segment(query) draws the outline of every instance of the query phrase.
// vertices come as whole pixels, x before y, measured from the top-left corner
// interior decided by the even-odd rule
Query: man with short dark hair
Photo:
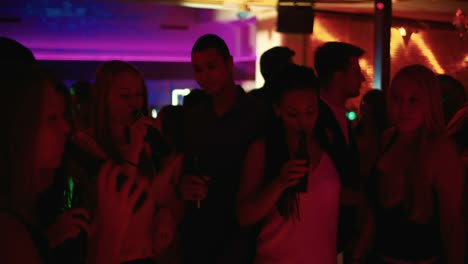
[[[348,99],[358,96],[361,84],[365,80],[360,68],[359,60],[365,52],[361,48],[347,43],[339,42],[327,42],[315,51],[315,67],[321,85],[320,90],[321,99],[319,103],[319,116],[316,125],[317,135],[334,163],[340,176],[342,189],[337,248],[339,253],[344,252],[345,260],[356,231],[356,211],[357,205],[361,201],[358,152],[346,114],[345,103]]]
[[[283,46],[276,46],[266,51],[261,55],[260,60],[260,70],[265,82],[264,83],[263,87],[253,90],[249,93],[254,96],[260,100],[264,102],[265,110],[268,116],[268,120],[274,120],[276,117],[273,107],[272,96],[274,87],[274,83],[277,78],[280,78],[282,71],[292,64],[294,64],[293,59],[295,52],[291,49],[287,47]]]
[[[183,221],[181,227],[181,240],[184,257],[184,263],[245,263],[245,252],[246,241],[242,235],[236,216],[236,196],[240,179],[240,173],[247,149],[251,142],[263,133],[265,121],[264,107],[253,96],[246,94],[243,89],[235,84],[233,69],[233,59],[225,42],[218,35],[208,34],[200,37],[193,46],[191,57],[196,81],[211,99],[186,110],[186,129],[185,172],[181,179],[179,192],[187,204]]]
[[[293,59],[295,52],[288,47],[282,46],[276,46],[268,50],[263,53],[260,58],[260,71],[265,81],[263,87],[251,91],[250,93],[263,99],[264,99],[270,103],[270,98],[271,88],[274,77],[280,73],[283,69],[292,64],[294,64]]]
[[[314,59],[316,71],[321,83],[321,95],[329,102],[341,107],[343,107],[347,99],[357,97],[362,83],[365,80],[359,64],[359,59],[364,55],[364,50],[356,46],[342,42],[328,42],[321,46],[316,50]]]

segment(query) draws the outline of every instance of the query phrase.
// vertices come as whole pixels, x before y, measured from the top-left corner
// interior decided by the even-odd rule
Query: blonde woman
[[[155,252],[160,251],[161,246],[158,240],[157,222],[171,214],[170,209],[166,206],[172,200],[177,200],[167,178],[172,175],[176,164],[180,164],[180,159],[172,159],[170,165],[166,166],[163,155],[161,141],[158,141],[158,132],[156,122],[147,116],[147,92],[143,77],[139,71],[130,64],[122,61],[109,61],[101,65],[97,72],[95,84],[92,89],[91,104],[91,126],[86,132],[79,135],[79,144],[89,148],[97,158],[109,158],[122,165],[127,174],[135,175],[138,180],[149,184],[150,188],[140,208],[133,213],[119,257],[121,263],[152,263]]]
[[[369,217],[353,258],[354,263],[362,263],[365,251],[373,242],[371,263],[463,263],[464,255],[464,239],[462,211],[463,173],[460,159],[453,144],[445,134],[441,94],[434,72],[421,65],[412,65],[404,68],[396,74],[387,92],[387,104],[390,122],[393,128],[385,132],[383,138],[383,149],[368,182],[367,190],[369,195]]]

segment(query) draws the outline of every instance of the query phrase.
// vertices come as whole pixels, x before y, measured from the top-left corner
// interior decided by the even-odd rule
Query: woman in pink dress
[[[318,82],[311,68],[294,65],[284,70],[279,76],[272,90],[272,98],[277,119],[265,137],[253,143],[248,151],[238,196],[238,213],[239,221],[242,226],[260,225],[260,231],[258,235],[254,263],[312,263],[329,264],[337,262],[336,249],[340,187],[339,176],[329,156],[320,147],[314,135],[314,129],[318,114]]]

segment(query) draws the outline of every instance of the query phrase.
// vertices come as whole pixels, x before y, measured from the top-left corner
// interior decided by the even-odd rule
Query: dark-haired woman
[[[264,139],[254,142],[248,151],[238,197],[238,214],[240,225],[245,226],[260,224],[261,228],[257,239],[255,263],[312,263],[331,264],[337,262],[336,242],[337,234],[340,188],[340,178],[329,156],[320,147],[314,135],[314,129],[318,114],[318,84],[312,69],[301,66],[291,66],[284,70],[276,81],[273,94],[275,112],[277,119]],[[306,155],[298,158],[295,153],[306,145]],[[305,132],[306,144],[299,139]],[[304,190],[298,191],[297,184],[303,184]]]

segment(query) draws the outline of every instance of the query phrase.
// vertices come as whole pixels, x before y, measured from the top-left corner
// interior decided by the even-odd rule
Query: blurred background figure
[[[162,108],[159,113],[157,119],[158,125],[160,129],[167,146],[169,155],[173,153],[183,153],[183,149],[184,143],[183,139],[184,133],[184,107],[182,106],[167,105]]]
[[[438,74],[437,78],[442,94],[442,98],[443,102],[445,123],[448,124],[451,120],[457,111],[465,104],[466,100],[466,95],[465,90],[463,84],[453,77],[449,75],[443,74]]]
[[[380,149],[381,136],[388,125],[386,107],[386,100],[382,90],[371,90],[364,95],[361,101],[359,113],[359,116],[355,130],[356,139],[359,151],[360,165],[360,171],[361,177],[368,177],[371,167],[375,164],[375,160]]]
[[[165,205],[172,209],[170,214],[164,212],[157,217],[156,226],[156,237],[154,249],[155,251],[155,259],[156,263],[166,264],[173,263],[181,263],[180,235],[178,231],[178,226],[181,221],[183,216],[184,204],[180,199],[173,197],[170,205]],[[163,163],[170,164],[182,154],[184,149],[184,110],[187,109],[183,106],[166,105],[160,111],[156,119],[157,125],[161,132],[164,145],[167,146],[167,155]],[[159,179],[164,182],[164,186],[169,186],[175,191],[180,178],[182,167],[178,167],[172,174],[166,174],[164,179]]]
[[[264,80],[264,85],[260,88],[250,91],[251,94],[259,97],[267,102],[267,103],[271,103],[271,91],[273,83],[275,76],[281,72],[285,68],[289,65],[294,63],[293,60],[295,53],[292,49],[284,46],[276,46],[266,51],[261,55],[260,60],[260,71]]]
[[[90,118],[91,94],[92,84],[88,81],[78,81],[72,85],[70,89],[72,96],[72,106],[76,128],[79,130],[85,130],[89,128],[91,124],[90,123]]]
[[[468,155],[467,151],[468,147],[468,104],[466,104],[459,109],[449,123],[448,122],[447,128],[449,136],[453,139],[461,155],[463,155],[465,159]]]

